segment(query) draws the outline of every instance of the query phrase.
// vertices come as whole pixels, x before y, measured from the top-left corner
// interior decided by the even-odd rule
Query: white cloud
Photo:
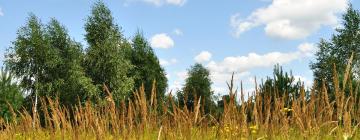
[[[173,83],[169,85],[168,92],[168,94],[171,90],[172,91],[172,95],[174,96],[176,91],[178,90],[182,90],[181,89],[183,85],[182,83],[178,81],[174,81]]]
[[[0,8],[0,16],[4,16],[4,14],[2,10],[2,8]]]
[[[143,1],[157,6],[161,6],[163,3],[163,1],[161,0],[143,0]]]
[[[185,4],[186,0],[166,0],[167,3],[172,5],[183,6]]]
[[[188,76],[187,71],[178,71],[180,72],[175,72],[176,78],[176,79],[173,83],[169,84],[168,92],[172,91],[181,90],[181,89],[184,84],[185,80]]]
[[[250,53],[246,56],[233,56],[227,57],[221,62],[216,62],[212,61],[207,65],[210,69],[210,70],[222,72],[245,72],[251,69],[256,68],[267,67],[271,67],[277,63],[282,64],[288,63],[292,61],[307,57],[311,54],[314,53],[314,45],[310,43],[303,43],[298,46],[298,50],[294,52],[289,52],[285,53],[279,52],[270,52],[262,55],[255,53]]]
[[[208,61],[212,58],[205,59],[209,62],[204,66],[209,69],[210,73],[210,77],[213,83],[212,88],[214,90],[215,94],[220,93],[223,95],[228,93],[226,82],[230,81],[233,71],[234,73],[234,80],[236,88],[240,88],[240,81],[243,81],[245,93],[246,95],[249,91],[250,96],[254,90],[255,82],[254,77],[250,77],[252,76],[250,71],[257,68],[271,68],[277,64],[285,64],[290,63],[297,60],[302,60],[306,58],[312,57],[315,49],[315,45],[311,43],[303,43],[298,46],[296,51],[290,52],[271,52],[263,54],[251,53],[247,55],[243,56],[232,56],[226,57],[222,60],[218,62],[214,61]],[[188,76],[187,71],[180,71],[176,72],[174,77],[176,80],[169,85],[169,90],[181,89],[185,81]],[[312,81],[300,76],[296,76],[295,78],[300,78],[304,83],[307,88],[312,84]],[[258,79],[257,83],[260,84],[261,80]],[[244,97],[247,98],[247,95]]]
[[[165,33],[159,33],[161,34],[157,34],[152,37],[151,36],[150,42],[151,46],[155,48],[169,48],[174,46],[174,42],[172,38],[170,37]]]
[[[166,74],[166,78],[169,79],[171,78],[171,75],[167,73]]]
[[[297,51],[284,53],[278,52],[271,52],[264,54],[249,53],[248,55],[244,56],[232,56],[224,58],[221,62],[210,61],[206,66],[209,70],[211,74],[211,78],[215,85],[225,84],[225,80],[226,81],[230,80],[232,73],[235,72],[234,81],[238,81],[242,78],[250,75],[250,70],[257,68],[263,68],[272,67],[277,64],[284,64],[289,63],[296,60],[300,60],[304,58],[312,56],[313,50],[314,49],[310,49],[313,45],[309,43],[304,43],[299,45]],[[251,84],[255,84],[250,82],[249,82]]]
[[[180,36],[184,34],[183,33],[182,30],[181,30],[177,28],[175,29],[174,29],[173,33],[176,35]]]
[[[217,62],[211,61],[208,65],[209,68],[214,71],[227,72],[245,72],[251,69],[256,68],[267,67],[271,67],[277,63],[282,64],[290,62],[299,58],[301,54],[298,52],[280,53],[282,52],[272,52],[265,54],[261,55],[254,53],[250,53],[246,56],[235,56],[227,57],[221,62]]]
[[[297,75],[294,76],[295,80],[296,81],[300,80],[304,85],[305,88],[307,89],[312,87],[313,83],[314,82],[310,79],[303,76]]]
[[[188,76],[188,75],[187,71],[179,71],[181,72],[176,72],[176,74],[178,78],[180,81],[184,81]]]
[[[186,2],[186,0],[141,0],[139,1],[144,1],[144,2],[152,4],[156,6],[170,5],[179,6],[183,6]]]
[[[228,93],[228,89],[224,87],[218,86],[213,86],[212,89],[214,91],[215,95],[219,94],[220,93],[225,94],[223,93]]]
[[[230,93],[229,92],[229,90],[226,84],[228,82],[230,82],[232,75],[232,73],[226,72],[223,73],[221,72],[212,71],[210,68],[210,73],[211,81],[213,82],[212,89],[214,90],[215,94],[221,93],[219,94],[223,94],[222,95]],[[250,72],[243,72],[241,73],[234,73],[234,80],[235,88],[239,88],[238,85],[241,80],[250,75]]]
[[[226,83],[226,82],[231,80],[232,72],[225,72],[215,71],[210,68],[209,68],[211,75],[210,74],[211,79],[214,83],[214,85],[221,85]],[[234,72],[234,81],[240,82],[238,81],[242,80],[240,79],[243,78],[250,75],[250,72],[248,71],[244,72]]]
[[[316,44],[311,43],[304,43],[302,44],[298,47],[299,51],[300,51],[307,55],[307,56],[311,56],[316,53],[317,49],[318,48],[314,45]]]
[[[200,53],[196,56],[195,56],[194,60],[199,63],[206,62],[210,60],[212,56],[213,55],[209,52],[207,51],[203,51]]]
[[[169,60],[160,59],[159,62],[160,60],[160,65],[164,66],[168,66],[174,64],[178,63],[177,62],[177,59],[174,58]]]
[[[251,15],[244,19],[240,18],[239,14],[232,15],[230,19],[230,25],[235,29],[234,34],[237,38],[244,32],[248,31],[257,26],[264,25],[266,34],[272,37],[288,39],[299,39],[304,38],[308,36],[319,29],[323,26],[335,26],[338,24],[338,20],[337,15],[347,9],[348,0],[273,0],[270,5],[266,7],[260,8],[254,11]]]

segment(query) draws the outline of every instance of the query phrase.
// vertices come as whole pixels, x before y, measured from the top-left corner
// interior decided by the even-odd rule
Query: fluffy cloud
[[[264,31],[265,29],[266,34],[272,37],[282,38],[287,39],[299,39],[304,38],[308,36],[317,30],[322,26],[336,26],[338,22],[337,14],[346,10],[348,0],[273,0],[270,5],[266,7],[257,9],[249,16],[245,19],[240,18],[239,14],[232,15],[230,19],[230,23],[234,30],[234,34],[237,38],[244,32],[250,30],[255,27],[263,25],[265,26]]]
[[[176,80],[169,84],[168,92],[173,91],[180,90],[184,84],[185,80],[188,76],[187,71],[178,71],[180,72],[175,72]]]
[[[4,16],[4,14],[2,10],[2,8],[0,8],[0,16]]]
[[[257,68],[263,68],[272,67],[276,64],[284,64],[289,63],[296,60],[300,60],[304,58],[309,57],[313,54],[315,49],[314,44],[308,43],[304,43],[299,45],[297,51],[284,53],[280,52],[271,52],[264,54],[250,53],[245,56],[232,56],[224,58],[221,62],[210,61],[206,66],[210,71],[211,78],[214,83],[214,89],[224,89],[225,85],[225,81],[229,81],[233,72],[235,73],[234,77],[234,81],[237,82],[247,77],[248,80],[243,82],[249,85],[253,85],[255,81],[251,78],[249,78],[251,70]],[[305,84],[309,86],[309,81],[306,81]],[[307,79],[302,78],[303,81]],[[215,91],[220,92],[221,90]]]
[[[176,72],[176,75],[180,81],[184,81],[188,76],[188,75],[187,71],[179,71],[181,72]]]
[[[303,43],[298,46],[298,50],[294,52],[289,52],[285,53],[279,52],[270,52],[262,55],[254,53],[250,53],[246,56],[235,56],[227,57],[221,62],[217,62],[211,61],[207,66],[211,71],[218,72],[240,72],[240,73],[248,71],[254,68],[269,67],[271,67],[276,64],[283,64],[288,63],[292,61],[306,57],[313,53],[314,47],[315,49],[314,44],[307,43]]]
[[[159,33],[161,34],[157,34],[150,38],[150,43],[152,47],[157,48],[169,48],[174,46],[174,42],[172,38],[170,37],[165,33]]]
[[[168,93],[172,92],[173,97],[174,96],[176,91],[178,90],[182,90],[181,89],[183,85],[182,83],[178,81],[174,81],[174,82],[170,84],[167,92]]]
[[[174,58],[169,60],[160,59],[159,62],[160,60],[160,65],[164,66],[168,66],[174,64],[178,63],[177,62],[177,59]]]
[[[299,51],[303,53],[308,56],[312,56],[317,50],[317,46],[316,48],[315,44],[311,43],[304,43],[302,44],[298,47]]]
[[[209,61],[211,59],[211,56],[207,59],[208,63],[204,65],[209,69],[211,81],[213,82],[212,88],[216,94],[220,93],[223,94],[227,94],[228,90],[226,84],[227,81],[228,83],[231,79],[232,74],[234,71],[234,80],[236,88],[239,88],[239,82],[244,80],[244,89],[246,94],[249,93],[251,94],[254,90],[255,82],[254,77],[251,77],[251,70],[258,68],[268,68],[272,67],[276,64],[285,64],[289,63],[293,61],[299,60],[313,56],[316,49],[315,44],[309,43],[303,43],[298,46],[296,51],[290,52],[271,52],[264,54],[250,53],[244,56],[232,56],[224,58],[223,60],[218,62],[212,61]],[[169,90],[173,90],[181,89],[185,81],[188,76],[187,71],[179,71],[181,72],[176,72],[174,78],[176,80],[169,85]],[[297,80],[299,79],[304,82],[306,87],[311,87],[312,81],[307,78],[300,76],[294,76]],[[197,56],[201,56],[202,52]]]
[[[225,86],[224,84],[228,81],[230,81],[232,76],[232,72],[223,72],[215,71],[210,69],[211,76],[210,74],[210,76],[213,83],[214,81],[214,86],[218,87],[221,86]],[[234,72],[234,80],[235,82],[239,82],[241,79],[245,77],[250,76],[251,73],[247,71],[245,72]]]
[[[210,60],[212,56],[212,54],[210,52],[206,51],[202,51],[201,53],[196,56],[195,56],[194,60],[199,63],[206,62]]]
[[[299,81],[303,82],[304,86],[306,87],[304,88],[311,88],[313,85],[313,81],[312,80],[305,77],[299,75],[295,75],[295,77],[294,75],[295,81],[301,80]]]
[[[210,61],[204,65],[209,69],[210,73],[210,77],[213,83],[212,88],[216,94],[219,93],[223,94],[228,92],[226,82],[231,80],[232,73],[234,72],[234,82],[236,82],[236,88],[240,87],[239,82],[243,80],[244,84],[245,93],[250,93],[254,91],[255,82],[254,77],[250,77],[252,76],[250,71],[257,68],[272,68],[276,64],[286,64],[297,60],[301,60],[312,56],[316,49],[315,45],[311,43],[303,43],[298,46],[296,51],[290,52],[271,52],[264,54],[250,53],[244,56],[232,56],[226,57],[222,60],[217,62],[215,61]],[[175,90],[176,89],[180,89],[184,83],[185,80],[188,76],[186,71],[175,72],[175,82],[169,85],[169,89]],[[303,81],[306,87],[310,87],[313,81],[301,76],[295,76],[296,79]],[[211,60],[210,56],[207,60]],[[258,78],[258,85],[260,82]]]
[[[180,29],[176,28],[177,29],[174,29],[173,33],[176,35],[180,36],[184,34],[183,33]]]
[[[183,6],[186,2],[186,0],[142,0],[142,1],[152,4],[156,6],[160,6],[168,4],[168,5]]]
[[[182,6],[185,4],[186,0],[166,0],[166,3],[173,5]]]
[[[168,73],[166,73],[166,78],[169,79],[171,78],[171,75]]]

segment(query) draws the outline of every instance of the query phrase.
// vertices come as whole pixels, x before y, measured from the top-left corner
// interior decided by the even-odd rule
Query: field
[[[360,140],[360,21],[359,0],[269,0],[251,1],[223,1],[219,2],[187,0],[142,0],[50,1],[42,0],[27,2],[0,2],[0,38],[0,140],[51,140],[55,139],[70,140],[116,140],[120,139],[161,140],[274,140]],[[272,76],[267,75],[269,66],[274,66]],[[267,78],[258,80],[254,75]],[[27,19],[24,13],[29,13]]]
[[[281,98],[277,98],[276,90],[273,91],[275,95],[273,100],[269,93],[265,94],[261,94],[261,92],[272,92],[271,90],[265,91],[258,91],[246,101],[241,87],[239,92],[234,90],[233,81],[229,84],[229,89],[230,101],[224,103],[224,112],[218,116],[213,116],[209,114],[204,114],[201,98],[195,100],[197,105],[194,108],[180,107],[174,101],[172,96],[170,95],[167,101],[159,104],[156,100],[154,91],[150,101],[146,100],[143,86],[134,95],[134,99],[121,103],[120,107],[116,107],[115,103],[110,92],[104,87],[108,94],[106,105],[101,107],[92,105],[88,103],[71,108],[60,106],[58,101],[49,98],[40,100],[39,110],[32,109],[32,112],[24,111],[12,111],[14,116],[20,119],[7,122],[2,119],[0,123],[2,127],[0,134],[0,139],[242,139],[319,139],[360,139],[358,128],[360,120],[360,109],[358,106],[360,98],[352,93],[357,93],[358,87],[354,88],[345,82],[350,78],[345,77],[342,85],[339,85],[338,77],[334,74],[335,92],[335,99],[331,103],[324,83],[322,87],[314,86],[308,95],[302,87],[300,97],[296,98],[285,96]],[[240,97],[240,104],[235,104],[236,95]],[[162,103],[161,108],[157,105]]]

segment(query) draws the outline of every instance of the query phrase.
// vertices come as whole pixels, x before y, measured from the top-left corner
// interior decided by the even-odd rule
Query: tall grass
[[[40,99],[39,111],[12,110],[13,117],[19,119],[13,119],[10,123],[0,118],[0,139],[260,139],[360,139],[359,131],[357,129],[360,123],[360,112],[358,92],[358,87],[353,88],[351,84],[347,84],[351,78],[349,74],[351,69],[347,66],[341,87],[339,83],[339,78],[336,71],[336,66],[333,77],[335,93],[335,101],[330,101],[326,83],[318,84],[314,83],[312,90],[308,93],[302,87],[298,98],[288,96],[280,97],[277,90],[267,91],[260,91],[256,86],[255,93],[247,100],[243,99],[245,94],[241,83],[240,91],[235,90],[233,80],[228,83],[230,99],[227,103],[224,98],[224,111],[221,116],[215,117],[210,114],[205,114],[202,110],[201,96],[195,100],[195,107],[191,109],[177,105],[171,94],[167,100],[158,103],[155,91],[153,88],[150,101],[146,100],[144,85],[132,94],[134,98],[127,101],[121,101],[120,105],[116,105],[110,92],[104,84],[104,90],[107,94],[105,106],[95,106],[89,102],[69,108],[60,105],[57,99],[44,98]],[[235,104],[239,95],[240,105]],[[275,96],[270,96],[271,94],[265,92],[273,92]],[[352,64],[350,58],[348,66]],[[315,85],[323,85],[318,87]]]

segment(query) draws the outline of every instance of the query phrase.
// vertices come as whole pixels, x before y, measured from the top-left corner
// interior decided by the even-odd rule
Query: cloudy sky
[[[259,80],[267,76],[271,76],[273,67],[277,63],[281,64],[287,72],[291,70],[296,77],[302,79],[306,85],[311,85],[312,75],[308,65],[314,58],[313,54],[316,50],[316,45],[321,38],[328,39],[337,27],[341,26],[341,16],[350,1],[356,9],[360,9],[360,1],[356,0],[236,0],[211,1],[207,0],[110,0],[105,2],[112,11],[117,23],[121,26],[124,34],[127,38],[131,38],[138,29],[142,30],[154,49],[167,73],[169,80],[169,89],[176,89],[182,86],[187,75],[186,70],[196,62],[201,63],[210,70],[214,89],[217,94],[226,92],[226,81],[230,79],[231,73],[235,72],[235,78],[238,86],[240,81],[243,81],[246,90],[254,89],[254,76]],[[32,1],[10,0],[0,0],[0,60],[4,59],[3,55],[16,37],[16,30],[24,24],[30,11],[41,18],[43,23],[48,22],[53,16],[66,26],[73,38],[87,46],[84,40],[84,22],[94,1],[84,0],[40,0]]]

